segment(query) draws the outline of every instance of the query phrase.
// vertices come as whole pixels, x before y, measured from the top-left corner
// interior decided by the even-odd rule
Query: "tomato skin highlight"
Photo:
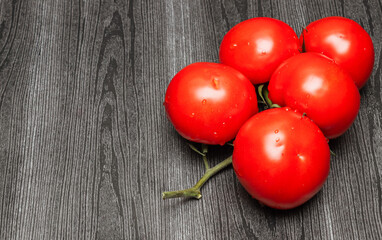
[[[355,83],[359,89],[363,87],[371,75],[373,69],[375,54],[372,40],[368,33],[356,22],[347,18],[334,16],[332,17],[327,17],[310,23],[303,31],[300,37],[300,44],[304,44],[306,52],[316,52],[321,53],[331,58],[351,75]]]
[[[268,88],[271,101],[282,106],[288,106],[299,111],[304,113],[318,125],[328,139],[332,139],[342,135],[353,123],[358,113],[360,105],[360,95],[358,90],[349,74],[335,63],[333,60],[319,53],[302,53],[291,58],[282,63],[272,76]]]
[[[249,80],[242,74],[236,70],[226,65],[215,63],[200,62],[191,64],[187,66],[177,73],[171,81],[166,92],[164,104],[168,117],[179,134],[188,140],[196,142],[214,145],[218,144],[222,145],[234,138],[242,124],[253,115],[258,112],[256,90]]]
[[[285,23],[276,19],[264,17],[257,17],[242,22],[233,27],[224,37],[220,47],[219,57],[221,63],[231,66],[244,74],[254,84],[258,84],[268,82],[273,72],[281,62],[294,55],[299,54],[299,41],[297,35],[291,27]]]
[[[318,192],[324,184],[329,173],[330,165],[330,152],[328,144],[322,132],[309,118],[302,116],[302,114],[289,108],[274,108],[258,113],[247,121],[242,127],[238,133],[234,142],[233,163],[234,170],[240,182],[251,196],[267,206],[278,209],[290,209],[298,206],[306,202]]]

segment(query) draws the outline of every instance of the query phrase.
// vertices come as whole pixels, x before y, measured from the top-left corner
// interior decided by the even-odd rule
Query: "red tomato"
[[[327,57],[318,53],[305,53],[294,56],[282,63],[272,76],[268,87],[269,93],[269,97],[273,102],[282,106],[288,106],[303,112],[317,124],[328,138],[334,138],[339,136],[345,132],[351,125],[357,116],[360,104],[360,95],[349,74]]]
[[[177,131],[185,138],[191,141],[208,144],[224,144],[228,141],[234,138],[239,129],[246,120],[254,114],[258,112],[256,92],[255,88],[247,78],[239,72],[231,67],[215,63],[200,62],[189,65],[176,74],[167,88],[164,105],[168,116]]]
[[[296,207],[307,201],[318,192],[324,183],[329,173],[330,163],[330,151],[326,140],[323,134],[317,126],[309,119],[296,111],[293,111],[289,108],[274,108],[255,115],[246,122],[239,131],[234,142],[233,163],[234,170],[239,180],[245,189],[250,193],[252,197],[258,200],[262,203],[273,208],[282,209],[288,209]]]
[[[336,63],[349,72],[353,79],[359,89],[366,83],[372,71],[374,63],[374,49],[372,41],[368,34],[359,24],[352,20],[342,17],[327,17],[313,22],[307,26],[300,37],[300,43],[304,42],[306,52],[316,52],[321,53],[333,59]]]
[[[248,77],[254,85],[269,81],[272,73],[283,61],[290,57],[299,53],[299,43],[297,35],[290,26],[280,20],[264,17],[259,17],[247,20],[240,23],[233,27],[224,37],[220,47],[220,62],[230,66],[238,70]]]

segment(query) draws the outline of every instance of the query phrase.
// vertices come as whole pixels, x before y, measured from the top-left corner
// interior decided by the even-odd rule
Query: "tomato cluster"
[[[330,161],[329,139],[338,137],[346,132],[357,116],[360,105],[360,95],[358,90],[365,85],[372,71],[374,63],[374,48],[371,38],[359,24],[352,20],[341,17],[329,17],[318,20],[308,25],[299,38],[291,27],[282,21],[271,18],[260,17],[243,21],[232,28],[223,38],[219,51],[220,63],[195,63],[187,66],[175,75],[167,89],[164,104],[168,117],[180,135],[190,141],[205,144],[218,144],[223,145],[234,139],[233,155],[213,168],[209,168],[206,158],[207,149],[204,145],[201,152],[191,145],[193,149],[202,155],[206,166],[206,173],[194,187],[185,190],[162,193],[164,198],[181,197],[201,197],[200,188],[210,177],[232,162],[234,170],[238,179],[251,196],[267,206],[279,209],[289,209],[299,206],[311,198],[321,189],[329,173]],[[267,109],[258,113],[258,97]]]

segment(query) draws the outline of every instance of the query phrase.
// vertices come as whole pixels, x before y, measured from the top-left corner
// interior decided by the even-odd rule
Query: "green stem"
[[[336,155],[330,148],[330,154],[334,156],[336,156]]]
[[[206,157],[208,150],[208,145],[204,144],[202,144],[202,151],[203,155],[202,156],[206,171],[210,168],[208,163],[207,156]]]
[[[264,84],[260,84],[262,85],[259,85],[257,89],[259,97],[260,97],[262,101],[258,101],[264,104],[267,104],[264,98],[263,94]]]
[[[208,168],[202,178],[191,188],[182,190],[174,191],[163,192],[162,194],[162,198],[164,199],[173,198],[184,197],[200,199],[202,196],[200,190],[203,185],[213,176],[228,166],[232,163],[232,156],[231,156],[226,159],[215,166],[211,168]]]
[[[188,146],[194,151],[202,156],[205,156],[205,154],[201,152],[193,145],[189,143],[188,142]]]
[[[269,98],[269,96],[268,98],[269,92],[267,88],[264,88],[263,92],[264,91],[263,95],[264,93],[264,97],[267,104],[268,108],[272,108],[273,103],[272,102]]]
[[[269,92],[267,88],[268,87],[263,84],[258,86],[258,93],[260,97],[262,100],[261,102],[266,105],[268,109],[273,108],[279,108],[281,107],[277,104],[273,104],[271,100],[270,101],[269,96],[268,98]]]

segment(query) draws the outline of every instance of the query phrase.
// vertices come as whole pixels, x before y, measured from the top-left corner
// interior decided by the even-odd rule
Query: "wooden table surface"
[[[381,80],[382,4],[380,0],[329,1],[275,0],[246,1],[242,0],[132,0],[74,1],[56,0],[42,1],[0,0],[0,239],[7,239],[382,239],[382,90]],[[372,76],[361,92],[361,108],[355,123],[344,135],[329,144],[336,155],[332,157],[330,174],[324,187],[311,201],[293,210],[279,211],[264,207],[250,197],[239,183],[232,169],[227,169],[209,181],[202,190],[203,198],[199,200],[172,199],[161,200],[161,191],[191,187],[204,172],[203,162],[187,145],[187,141],[180,137],[167,119],[162,104],[166,88],[174,74],[188,64],[199,61],[217,62],[219,45],[225,33],[236,24],[251,17],[262,16],[272,17],[285,21],[299,34],[304,26],[317,19],[333,15],[348,17],[360,23],[373,38],[376,59]],[[213,147],[210,152],[211,163],[215,164],[230,154],[231,147]]]

